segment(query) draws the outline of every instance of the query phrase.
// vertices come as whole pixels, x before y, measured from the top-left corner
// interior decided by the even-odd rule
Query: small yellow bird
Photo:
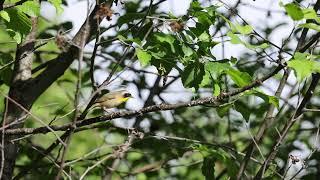
[[[96,107],[100,107],[104,109],[107,109],[114,108],[122,104],[128,100],[128,99],[132,97],[132,96],[128,91],[124,90],[120,90],[118,91],[110,92],[103,95],[95,101],[94,105],[92,106]]]

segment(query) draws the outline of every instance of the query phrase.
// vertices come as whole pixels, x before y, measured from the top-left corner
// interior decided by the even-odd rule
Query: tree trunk
[[[37,28],[37,19],[35,16],[32,20],[32,29],[26,38],[26,40],[17,47],[16,55],[15,59],[14,68],[11,84],[9,92],[9,98],[5,99],[6,103],[5,112],[3,118],[3,125],[8,124],[21,120],[26,119],[27,112],[24,110],[29,110],[32,105],[29,100],[27,94],[24,93],[27,86],[32,76],[31,71],[32,67],[33,53],[34,49],[36,32]],[[12,143],[11,141],[16,138],[16,136],[9,135],[5,136],[4,135],[3,146],[4,161],[2,161],[2,154],[1,157],[1,161],[2,179],[12,179],[13,172],[18,150],[18,143]],[[23,127],[23,122],[10,127],[13,128]]]

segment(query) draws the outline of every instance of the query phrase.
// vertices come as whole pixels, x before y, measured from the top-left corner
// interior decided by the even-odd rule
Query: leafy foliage
[[[178,16],[161,8],[162,1],[150,5],[144,1],[120,1],[114,1],[111,9],[104,4],[98,5],[99,14],[90,17],[92,21],[82,21],[94,27],[98,24],[100,29],[91,29],[84,51],[79,72],[77,65],[81,56],[77,42],[73,42],[69,30],[78,30],[71,22],[51,21],[42,17],[40,1],[26,1],[15,6],[16,1],[6,1],[0,13],[0,91],[5,94],[17,87],[23,87],[23,94],[13,98],[18,101],[26,97],[26,101],[33,101],[25,107],[30,109],[31,116],[23,117],[20,123],[30,131],[45,124],[56,128],[74,121],[75,117],[83,112],[97,85],[111,76],[111,81],[103,88],[111,90],[126,86],[134,97],[127,104],[118,107],[126,110],[111,110],[107,112],[89,108],[84,127],[77,127],[72,134],[68,147],[61,145],[56,139],[62,132],[23,136],[19,143],[19,150],[13,176],[28,179],[54,179],[58,173],[61,159],[65,160],[62,174],[64,178],[80,179],[83,174],[84,179],[222,179],[235,178],[246,160],[246,166],[242,178],[249,179],[256,175],[267,156],[273,151],[279,152],[276,156],[278,164],[270,160],[271,166],[266,169],[263,178],[278,179],[287,179],[291,173],[286,170],[295,165],[288,155],[297,151],[304,152],[313,152],[306,161],[317,162],[319,155],[313,142],[318,136],[319,119],[316,113],[308,112],[308,108],[319,109],[319,100],[316,95],[302,108],[304,117],[290,126],[280,147],[274,145],[288,123],[296,113],[296,106],[305,95],[310,83],[311,75],[320,73],[320,65],[316,40],[312,39],[320,30],[318,12],[312,7],[307,7],[300,1],[276,5],[282,8],[282,13],[267,9],[264,20],[257,26],[241,16],[241,6],[249,6],[252,2],[245,3],[241,2],[234,7],[214,2],[191,1],[186,12]],[[23,58],[18,58],[22,46],[32,29],[34,21],[38,23],[37,29],[33,29],[35,34],[34,49],[24,51],[30,54],[31,65],[26,70],[33,75],[27,81],[22,80],[13,86],[12,81],[17,75]],[[41,96],[31,100],[26,87],[31,83],[38,83],[38,77],[47,77],[44,85],[48,87]],[[309,164],[301,176],[312,179],[319,174],[317,164]],[[295,23],[295,27],[290,35],[282,35],[278,30],[292,23],[283,17],[290,17]],[[156,104],[155,112],[135,111],[136,115],[128,117],[127,110],[138,110]],[[56,8],[57,16],[63,15],[62,0],[48,0]],[[296,47],[302,28],[318,31],[309,31],[302,44]],[[116,111],[115,117],[124,112],[123,118],[103,121],[109,114]],[[59,144],[44,158],[40,158],[48,147],[56,142]],[[254,150],[250,159],[245,159],[245,154],[254,140]],[[99,18],[107,13],[113,15],[109,22],[103,21],[99,24]],[[162,105],[168,103],[178,106],[164,112]],[[63,68],[70,65],[65,71],[47,75],[55,68]],[[297,81],[291,75],[287,81],[285,72],[292,68]],[[98,38],[97,53],[93,54],[91,46],[95,44]],[[310,42],[313,42],[304,53],[300,48]],[[216,105],[202,103],[206,99],[214,100]],[[278,13],[284,15],[275,22],[273,16]],[[5,103],[0,105],[0,112],[5,112]],[[75,62],[67,64],[67,58],[71,58]],[[75,104],[75,97],[80,97],[79,104]],[[94,120],[99,119],[99,123],[89,124]],[[79,107],[79,114],[75,113],[75,107]],[[64,147],[68,148],[62,159]],[[47,85],[53,78],[55,83]],[[256,8],[260,12],[265,8]],[[318,88],[311,92],[318,93]]]

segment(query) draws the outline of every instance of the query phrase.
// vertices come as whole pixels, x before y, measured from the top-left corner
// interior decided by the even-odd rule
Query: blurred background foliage
[[[105,79],[116,65],[120,63],[120,67],[116,71],[114,83],[106,89],[125,87],[134,94],[134,99],[119,111],[137,109],[160,103],[175,103],[210,96],[217,96],[224,92],[245,86],[271,72],[282,59],[289,60],[295,52],[295,48],[301,28],[296,27],[290,37],[283,36],[276,30],[291,23],[306,20],[309,1],[296,1],[286,4],[279,4],[282,15],[288,17],[271,26],[266,22],[273,21],[275,11],[271,9],[258,9],[265,17],[265,21],[258,28],[246,23],[237,14],[241,6],[251,6],[253,1],[238,1],[229,6],[218,1],[192,1],[186,13],[178,17],[158,8],[166,0],[154,1],[141,1],[114,1],[112,21],[104,20],[100,27],[101,37],[94,67],[94,75],[98,85]],[[274,96],[275,91],[283,72],[277,74],[260,88],[255,88],[225,100],[225,105],[215,108],[209,105],[156,112],[126,119],[116,119],[109,122],[100,123],[100,127],[78,132],[73,134],[66,158],[65,171],[73,179],[79,179],[88,167],[92,167],[84,179],[220,179],[235,178],[244,156],[243,152],[258,130],[270,106],[276,106],[276,122],[267,132],[259,146],[259,151],[255,151],[243,177],[247,179],[256,173],[264,159],[261,154],[268,154],[284,123],[292,116],[299,96],[303,95],[308,84],[311,73],[319,72],[319,64],[312,64],[312,68],[307,70],[294,63],[290,63],[299,81],[292,75],[286,85],[285,93],[279,98]],[[61,30],[65,39],[74,36],[69,31],[75,28],[72,22],[52,21],[42,16],[43,1],[26,1],[22,5],[1,11],[0,17],[0,91],[4,94],[8,93],[17,43],[21,43],[30,30],[31,26],[30,16],[38,16],[37,45],[41,45],[34,53],[33,69],[57,57],[65,47],[57,42],[57,36]],[[277,179],[291,176],[301,168],[301,160],[311,155],[307,161],[308,165],[299,176],[305,179],[318,179],[320,174],[319,152],[309,153],[318,147],[319,119],[316,112],[306,112],[301,120],[292,127],[285,141],[280,147],[278,155],[264,177],[271,179]],[[77,72],[76,60],[71,66],[33,105],[31,112],[45,122],[56,125],[61,125],[72,121],[76,86]],[[58,169],[54,163],[58,164],[61,149],[60,145],[45,158],[35,162],[36,156],[54,142],[56,138],[52,133],[24,137],[20,142],[19,155],[16,162],[15,175],[23,179],[52,179],[56,176]],[[82,68],[81,103],[86,104],[92,90],[90,75],[90,62],[95,36],[92,36],[92,41],[86,45]],[[118,161],[110,157],[126,143],[132,134],[131,127],[145,134],[140,138],[135,138],[129,148]],[[311,58],[318,62],[318,50],[314,48],[301,55],[297,61],[304,63]],[[70,3],[52,0],[48,2],[56,8],[57,14],[62,14],[64,6],[74,6]],[[319,109],[318,90],[307,108]],[[42,125],[29,116],[25,123],[25,127],[38,127]],[[301,159],[298,165],[291,163],[288,155],[294,153]],[[270,43],[275,36],[283,40],[283,44],[278,45],[281,49]],[[239,49],[237,57],[229,56],[227,48]],[[302,25],[318,32],[318,24],[306,23]],[[87,117],[100,116],[103,112],[93,111]],[[0,112],[4,112],[4,103],[0,104]],[[218,45],[220,52],[212,50]],[[40,70],[33,73],[34,77],[39,74]],[[5,1],[6,5],[16,1]],[[311,17],[317,22],[316,17]]]

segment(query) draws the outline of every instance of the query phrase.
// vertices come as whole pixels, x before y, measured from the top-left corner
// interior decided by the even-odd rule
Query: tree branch
[[[78,54],[79,50],[79,47],[81,47],[81,41],[82,37],[85,37],[85,41],[87,42],[90,40],[91,32],[94,32],[97,27],[96,12],[98,8],[97,4],[94,9],[91,13],[88,19],[88,26],[85,22],[73,39],[71,45],[67,51],[59,55],[56,59],[51,61],[46,67],[46,69],[33,80],[28,87],[25,94],[30,94],[30,99],[31,99],[30,103],[33,103],[45,90],[61,76],[62,76]]]
[[[283,67],[282,65],[279,65],[275,70],[266,76],[260,79],[255,80],[254,82],[248,85],[238,89],[225,93],[221,93],[218,97],[213,97],[201,98],[187,102],[183,102],[174,104],[160,104],[146,107],[139,110],[133,111],[115,112],[108,115],[92,118],[81,120],[76,122],[76,127],[80,127],[85,126],[96,123],[101,122],[107,121],[118,118],[122,118],[136,116],[140,116],[147,113],[160,111],[167,110],[171,110],[183,107],[189,107],[207,104],[211,104],[216,107],[222,104],[221,101],[230,97],[241,93],[252,88],[260,85],[261,83],[277,74]],[[43,133],[44,134],[49,132],[47,127],[40,127],[36,128],[25,128],[5,130],[5,134],[14,134],[18,135],[35,134]],[[56,131],[65,131],[72,128],[72,122],[64,125],[59,126],[53,125],[49,127]]]

